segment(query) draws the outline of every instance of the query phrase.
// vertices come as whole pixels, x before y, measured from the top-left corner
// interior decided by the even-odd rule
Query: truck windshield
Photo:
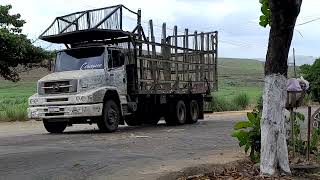
[[[57,55],[55,66],[55,72],[68,71],[78,70],[99,69],[103,69],[104,67],[104,61],[105,51],[104,47],[91,47],[89,48],[69,49],[64,51],[58,52]]]

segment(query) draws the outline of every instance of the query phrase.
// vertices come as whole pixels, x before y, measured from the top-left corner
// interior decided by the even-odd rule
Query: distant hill
[[[261,86],[263,82],[264,72],[264,62],[258,60],[250,59],[227,58],[219,58],[218,61],[218,69],[219,81],[220,85],[222,83],[228,85],[232,85],[237,86],[235,85],[252,86]]]

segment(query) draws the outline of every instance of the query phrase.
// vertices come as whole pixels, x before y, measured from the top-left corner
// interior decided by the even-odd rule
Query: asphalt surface
[[[236,121],[245,119],[245,114],[234,113],[236,114],[206,116],[205,120],[200,121],[196,124],[173,127],[169,127],[162,123],[154,127],[133,127],[123,126],[116,132],[111,134],[98,132],[96,126],[82,125],[67,128],[65,133],[57,135],[49,134],[43,128],[41,122],[4,124],[0,123],[0,179],[34,180],[43,179],[156,179],[162,175],[173,171],[177,171],[189,166],[206,163],[222,163],[234,160],[241,157],[237,142],[230,135],[233,125]]]

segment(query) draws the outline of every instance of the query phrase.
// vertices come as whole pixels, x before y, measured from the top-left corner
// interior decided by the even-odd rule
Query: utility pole
[[[296,69],[295,56],[295,48],[293,48],[293,58],[294,72],[294,78],[297,78]]]

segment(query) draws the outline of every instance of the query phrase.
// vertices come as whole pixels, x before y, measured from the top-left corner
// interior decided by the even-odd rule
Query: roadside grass
[[[15,121],[23,121],[27,120],[27,117],[28,97],[32,95],[36,90],[36,83],[34,82],[27,82],[23,81],[15,83],[2,80],[0,82],[0,122]]]

